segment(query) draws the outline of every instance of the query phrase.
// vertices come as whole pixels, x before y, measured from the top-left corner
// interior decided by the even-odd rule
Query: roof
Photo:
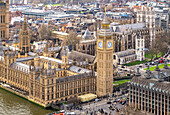
[[[77,97],[80,98],[82,102],[90,101],[91,100],[97,98],[97,95],[93,94],[89,93],[91,94],[87,94],[83,95]]]
[[[146,23],[133,23],[135,24],[131,24],[121,25],[117,26],[115,32],[122,33],[127,33],[129,28],[130,31],[131,29],[134,30],[142,29],[146,27],[145,24]]]
[[[42,56],[38,56],[41,58],[39,59],[44,59],[56,62],[62,64],[63,63],[62,60],[57,59],[48,57]]]
[[[13,68],[26,73],[29,73],[29,65],[24,64],[19,62],[14,62],[16,63],[12,63],[11,66]]]
[[[128,49],[128,50],[117,52],[112,55],[117,55],[119,57],[123,57],[136,54],[135,51],[135,49]]]
[[[32,52],[28,52],[28,55],[32,56],[36,56],[36,53]]]
[[[62,32],[56,31],[51,32],[54,33],[67,36],[68,35],[70,34]]]
[[[154,90],[161,92],[167,92],[167,93],[169,92],[170,94],[170,83],[167,78],[169,78],[170,76],[170,68],[168,69],[161,69],[160,71],[156,71],[144,73],[143,72],[142,76],[138,77],[133,77],[131,81],[131,84],[134,85],[141,87],[142,87]]]
[[[164,81],[160,81],[153,78],[149,79],[148,79],[144,77],[133,77],[131,81],[131,84],[134,85],[141,87],[147,88],[150,89],[157,91],[170,93],[170,82]]]
[[[82,39],[88,40],[93,38],[93,37],[88,29],[87,29],[82,37]]]
[[[48,51],[54,51],[55,52],[60,51],[61,47],[59,46],[55,47],[48,48]],[[41,54],[44,50],[44,48],[40,48],[42,49],[36,49],[37,54],[39,52],[41,52]]]
[[[92,71],[87,69],[86,69],[76,66],[71,66],[67,69],[73,72],[75,72],[81,74],[86,73],[90,73]]]
[[[21,62],[30,60],[34,60],[34,57],[26,57],[22,58],[18,58],[17,57],[16,62]]]
[[[88,60],[88,62],[93,63],[94,59],[95,61],[95,56],[94,56],[87,54],[75,51],[70,51],[72,52],[68,52],[68,58],[69,60],[73,60],[80,61],[81,62],[86,60],[87,58]]]
[[[104,18],[102,22],[102,24],[109,24],[109,22],[106,16],[104,16]]]

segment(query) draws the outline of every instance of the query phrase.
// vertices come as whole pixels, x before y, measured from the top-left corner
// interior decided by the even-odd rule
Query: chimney
[[[141,74],[139,70],[139,67],[137,67],[137,71],[136,76],[141,76]]]

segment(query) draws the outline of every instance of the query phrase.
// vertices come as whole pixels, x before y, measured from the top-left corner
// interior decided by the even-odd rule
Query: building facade
[[[141,11],[138,11],[137,14],[137,23],[145,23],[147,28],[149,29],[150,43],[151,46],[152,40],[155,40],[155,16],[156,16],[155,12],[152,11],[151,7],[147,7],[143,6],[142,7]]]
[[[73,66],[69,64],[67,58],[67,54],[64,54],[62,60],[47,57],[43,56],[31,57],[17,58],[17,56],[16,52],[12,52],[12,51],[7,50],[5,51],[4,52],[4,57],[1,57],[0,66],[0,81],[4,83],[6,83],[13,87],[15,87],[19,90],[24,91],[23,95],[27,96],[29,98],[28,99],[45,107],[49,106],[51,103],[55,103],[59,101],[66,101],[70,99],[76,98],[81,95],[91,93],[95,94],[96,92],[96,78],[93,72],[93,71],[81,68],[82,67]]]
[[[88,29],[87,29],[84,34],[79,41],[78,45],[77,43],[76,51],[77,51],[88,54],[93,55],[95,55],[96,51],[96,38],[95,40],[94,35],[93,37]]]
[[[151,73],[146,75],[135,77],[132,78],[129,88],[129,106],[145,112],[150,113],[157,115],[169,115],[170,113],[170,82],[166,80],[168,76],[169,78],[170,76],[170,72],[168,68],[167,70],[163,70],[159,72]]]
[[[144,52],[145,48],[145,43],[144,39],[145,41],[144,36],[142,36],[139,34],[140,35],[136,35],[136,48],[137,60],[142,61],[145,59],[145,50]]]
[[[124,64],[136,61],[137,59],[137,57],[135,49],[129,49],[127,50],[113,53],[113,61],[114,65],[120,64]]]
[[[109,23],[105,15],[105,18],[103,20],[101,29],[97,39],[97,96],[102,97],[102,96],[106,96],[110,94],[112,94],[113,88],[113,35],[109,27]]]
[[[0,4],[0,36],[2,40],[5,40],[9,38],[9,0],[5,0],[5,2],[1,1]]]
[[[24,20],[21,32],[20,31],[19,42],[19,46],[20,54],[23,55],[27,54],[30,50],[30,39],[27,26],[26,19],[24,19]]]

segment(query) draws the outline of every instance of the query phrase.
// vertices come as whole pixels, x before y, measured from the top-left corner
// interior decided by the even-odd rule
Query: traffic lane
[[[114,111],[109,109],[109,107],[113,104],[104,104],[100,105],[94,105],[86,106],[86,108],[83,108],[83,111],[92,111],[90,112],[95,111],[99,111],[97,110],[102,109],[106,111],[104,112],[111,113],[109,112],[113,113],[117,113]],[[118,103],[114,104],[116,105],[113,105],[114,108],[120,109],[124,106]]]
[[[103,109],[104,111],[105,112],[114,114],[112,115],[116,114],[116,112],[109,109],[109,107],[106,103],[105,105],[101,105],[93,108],[87,109],[85,109],[86,113],[88,110],[88,112],[92,112],[97,111],[100,109]]]

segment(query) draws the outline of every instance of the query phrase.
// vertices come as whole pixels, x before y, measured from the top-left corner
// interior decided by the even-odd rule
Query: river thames
[[[52,111],[51,110],[47,110],[42,108],[39,106],[32,103],[17,96],[1,89],[0,90],[0,115],[46,115],[48,113],[52,113]]]

